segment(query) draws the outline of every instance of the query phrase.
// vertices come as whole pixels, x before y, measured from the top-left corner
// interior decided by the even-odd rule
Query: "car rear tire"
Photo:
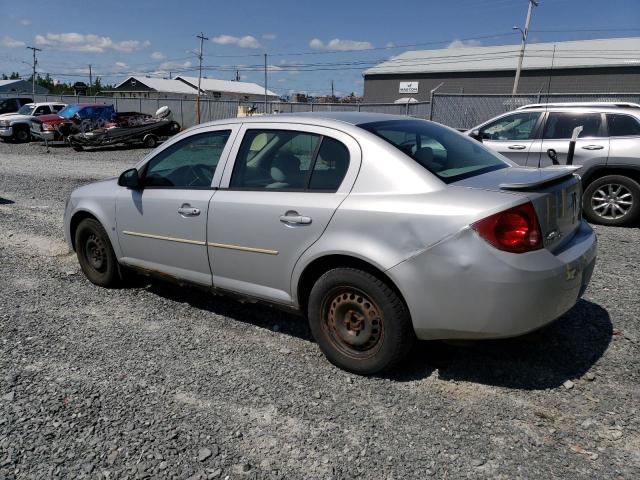
[[[25,143],[29,141],[31,136],[28,128],[26,127],[20,126],[16,126],[15,128],[14,126],[13,140],[18,143]]]
[[[586,187],[583,201],[585,218],[592,223],[613,226],[622,226],[634,224],[640,219],[640,185],[634,179],[621,175],[608,175],[595,180]]]
[[[409,353],[415,340],[415,336],[408,310],[400,296],[385,282],[367,272],[351,268],[336,268],[325,273],[316,282],[311,291],[308,304],[308,315],[311,331],[320,348],[330,362],[342,369],[355,373],[365,375],[375,374],[393,368]]]
[[[82,271],[89,280],[96,285],[109,288],[117,286],[120,282],[119,266],[109,238],[106,232],[100,223],[96,220],[92,218],[86,218],[79,223],[75,235],[75,246],[77,255]]]

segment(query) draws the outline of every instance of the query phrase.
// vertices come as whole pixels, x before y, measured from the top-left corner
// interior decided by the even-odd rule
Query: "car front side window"
[[[177,188],[191,189],[198,188],[210,188],[215,171],[231,132],[229,129],[221,131],[208,132],[192,135],[168,147],[148,162],[144,169],[143,182],[144,187]]]
[[[480,130],[481,138],[488,140],[503,140],[507,141],[520,140],[527,140],[532,138],[540,113],[536,112],[524,112],[509,115],[498,120],[484,127]]]

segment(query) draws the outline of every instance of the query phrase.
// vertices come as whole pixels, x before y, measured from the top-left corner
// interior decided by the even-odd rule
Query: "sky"
[[[166,77],[179,74],[197,76],[199,40],[195,36],[202,32],[208,38],[203,45],[204,77],[234,79],[238,69],[242,80],[263,84],[263,54],[267,54],[269,89],[284,96],[294,91],[317,95],[330,94],[332,80],[336,95],[362,94],[363,84],[362,72],[367,68],[408,50],[444,48],[463,48],[467,45],[520,44],[520,33],[511,29],[515,25],[524,27],[528,0],[384,0],[296,0],[173,0],[40,1],[0,0],[0,73],[18,72],[26,77],[31,73],[32,52],[25,47],[32,46],[43,49],[38,54],[38,71],[50,73],[53,78],[62,81],[88,81],[88,65],[92,64],[92,73],[102,77],[104,83],[118,83],[132,74]],[[529,36],[531,42],[634,36],[640,37],[640,0],[539,0],[539,6],[534,9]]]

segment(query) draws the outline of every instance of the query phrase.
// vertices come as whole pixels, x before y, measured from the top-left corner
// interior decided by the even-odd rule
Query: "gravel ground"
[[[144,155],[144,149],[76,153],[60,147],[47,154],[42,145],[0,145],[0,478],[355,478],[640,478],[640,322],[640,229],[597,228],[600,244],[599,259],[590,288],[577,306],[549,327],[522,338],[454,346],[436,342],[422,342],[399,372],[379,378],[361,378],[333,368],[321,355],[303,320],[263,306],[245,305],[229,299],[154,282],[120,290],[101,289],[87,282],[63,240],[62,218],[65,199],[75,186],[120,173]]]

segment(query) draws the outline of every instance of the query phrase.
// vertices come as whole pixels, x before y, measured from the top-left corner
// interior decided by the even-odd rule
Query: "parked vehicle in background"
[[[614,103],[588,102],[584,103],[539,104],[524,106],[512,112],[497,117],[467,131],[467,134],[481,141],[488,147],[506,156],[520,165],[542,167],[557,164],[565,164],[571,135],[574,128],[584,127],[576,142],[573,164],[580,167],[578,171],[582,178],[584,191],[584,215],[590,222],[614,226],[632,225],[640,221],[640,105],[629,103]]]
[[[61,140],[65,139],[72,133],[76,133],[79,131],[89,131],[103,126],[114,118],[116,113],[113,105],[103,104],[70,104],[56,114],[44,115],[35,119],[31,123],[31,132],[34,137],[46,140]]]
[[[472,339],[516,336],[544,326],[571,308],[586,289],[596,259],[596,237],[580,214],[580,181],[571,168],[523,169],[455,130],[432,122],[382,114],[330,112],[323,114],[275,115],[224,120],[200,125],[173,137],[119,177],[78,188],[72,192],[64,214],[65,238],[76,252],[82,270],[90,281],[105,288],[116,285],[128,268],[178,281],[273,303],[302,312],[308,317],[313,335],[329,360],[342,368],[362,374],[372,374],[396,365],[409,351],[414,339]]]
[[[22,106],[28,103],[32,103],[34,99],[19,97],[13,98],[0,98],[0,114],[17,112]]]
[[[69,135],[68,140],[74,150],[80,151],[87,147],[96,147],[120,144],[129,144],[142,143],[148,148],[155,148],[160,141],[176,134],[180,131],[180,125],[172,119],[172,114],[169,108],[165,106],[157,110],[154,116],[137,112],[118,112],[110,122],[105,123],[102,127],[86,132],[81,132]]]
[[[36,117],[57,113],[67,106],[66,104],[55,102],[45,102],[41,103],[28,103],[24,105],[15,113],[0,114],[0,137],[4,140],[9,140],[17,142],[26,142],[30,140],[31,136],[30,132],[31,126],[31,121]]]

